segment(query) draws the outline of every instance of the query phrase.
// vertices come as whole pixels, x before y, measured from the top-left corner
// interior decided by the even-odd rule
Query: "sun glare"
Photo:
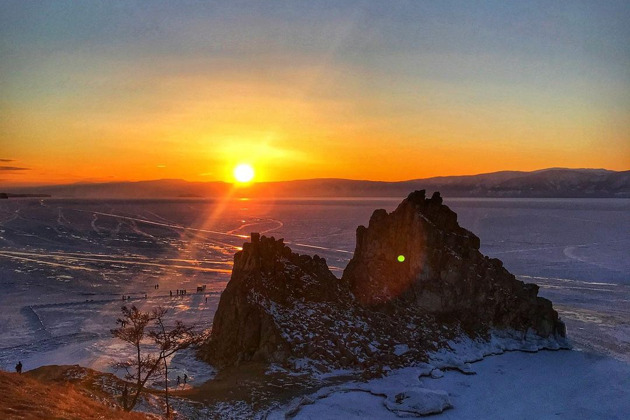
[[[248,164],[240,164],[236,166],[233,172],[235,179],[240,183],[247,183],[251,181],[254,177],[254,170],[252,166]]]

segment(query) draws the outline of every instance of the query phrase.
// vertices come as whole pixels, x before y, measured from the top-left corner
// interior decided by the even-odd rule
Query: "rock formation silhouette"
[[[552,343],[565,337],[565,329],[550,301],[537,296],[538,286],[519,281],[504,268],[500,260],[486,257],[479,252],[480,238],[458,225],[456,214],[443,204],[439,192],[427,199],[423,190],[412,192],[391,214],[382,209],[374,212],[367,227],[358,226],[355,254],[339,280],[329,271],[324,258],[296,254],[282,241],[252,233],[251,240],[235,255],[232,277],[221,297],[214,320],[211,338],[199,351],[203,358],[220,367],[251,361],[271,362],[289,364],[305,359],[322,367],[351,367],[372,368],[403,366],[424,360],[428,351],[435,351],[449,340],[463,334],[480,339],[488,338],[491,331],[502,330],[548,339]]]

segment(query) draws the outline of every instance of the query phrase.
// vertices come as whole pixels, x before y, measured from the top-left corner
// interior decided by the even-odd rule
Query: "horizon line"
[[[590,168],[549,167],[529,171],[508,169],[496,171],[471,174],[447,175],[438,175],[422,178],[416,178],[391,181],[382,180],[360,179],[333,177],[307,178],[302,178],[286,180],[252,182],[241,187],[245,188],[255,185],[275,184],[284,183],[314,181],[344,181],[365,182],[384,183],[391,184],[420,181],[444,178],[472,177],[476,176],[489,175],[504,173],[532,173],[556,170],[567,170],[578,171],[582,170],[591,171],[622,172],[630,171],[630,169],[622,170],[615,170],[603,168]],[[154,179],[127,180],[107,181],[80,181],[65,183],[45,184],[47,183],[36,183],[14,184],[7,187],[8,189],[19,188],[43,188],[69,186],[103,185],[110,184],[127,184],[147,182],[174,181],[184,182],[193,184],[215,184],[236,185],[239,183],[218,180],[208,181],[192,181],[182,178],[158,178]]]

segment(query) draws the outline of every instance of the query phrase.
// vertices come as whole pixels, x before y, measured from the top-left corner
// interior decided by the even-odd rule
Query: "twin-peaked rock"
[[[548,300],[537,297],[538,286],[519,281],[503,267],[501,261],[483,256],[479,251],[479,238],[458,225],[456,214],[443,204],[439,192],[427,199],[424,191],[415,191],[390,214],[383,210],[374,211],[368,227],[358,227],[355,254],[339,280],[331,273],[322,258],[295,254],[280,240],[252,234],[252,239],[235,256],[232,277],[221,297],[210,340],[200,351],[205,359],[222,367],[243,361],[284,362],[306,358],[329,366],[364,367],[405,365],[423,359],[428,350],[434,350],[443,342],[462,332],[483,337],[491,330],[514,330],[545,337],[564,337],[564,326]]]

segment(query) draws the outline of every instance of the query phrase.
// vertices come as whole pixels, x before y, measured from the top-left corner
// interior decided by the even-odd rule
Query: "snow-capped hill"
[[[535,193],[538,197],[630,197],[630,171],[616,172],[600,169],[572,169],[554,168],[528,173],[522,176],[510,179],[497,183],[488,189],[491,195],[504,196],[523,196],[528,197]]]
[[[255,234],[236,255],[231,279],[222,295],[214,320],[211,338],[200,351],[201,356],[217,366],[227,366],[250,360],[281,364],[296,371],[308,365],[323,370],[331,368],[359,368],[375,372],[387,367],[409,366],[427,360],[429,354],[447,345],[448,341],[464,335],[488,340],[492,331],[502,330],[522,333],[523,340],[531,341],[532,336],[545,338],[553,349],[564,344],[564,327],[550,301],[537,296],[538,286],[518,281],[504,268],[499,260],[486,258],[479,251],[479,238],[457,224],[457,215],[444,205],[438,192],[427,200],[424,191],[416,191],[403,201],[394,212],[375,211],[367,228],[360,226],[357,230],[357,247],[353,258],[339,280],[332,274],[322,258],[295,254],[281,241]]]

